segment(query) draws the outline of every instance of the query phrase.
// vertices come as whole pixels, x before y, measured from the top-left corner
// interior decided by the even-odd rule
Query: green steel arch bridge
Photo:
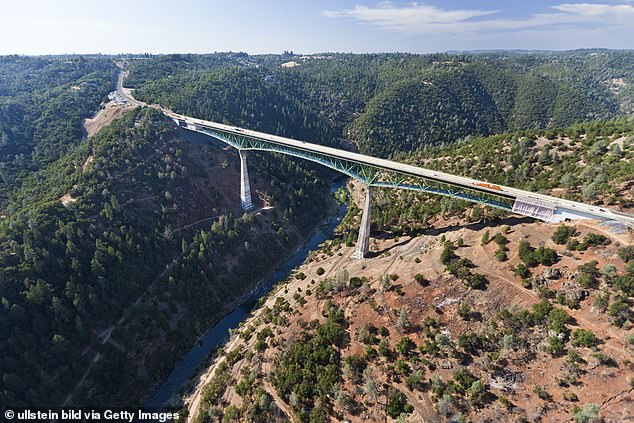
[[[371,187],[380,187],[411,190],[473,202],[553,223],[581,219],[594,219],[619,222],[634,227],[634,216],[605,208],[494,184],[487,182],[418,167],[334,148],[180,115],[172,112],[164,112],[182,128],[210,136],[238,149],[241,160],[241,205],[246,212],[252,208],[247,162],[245,152],[252,150],[279,153],[315,162],[335,170],[360,181],[365,185],[365,201],[357,246],[353,257],[364,258],[369,250]]]
[[[364,258],[369,250],[371,191],[372,187],[380,187],[411,190],[463,200],[488,206],[553,223],[581,219],[596,219],[634,227],[634,216],[606,208],[563,199],[474,179],[423,168],[325,146],[181,115],[158,106],[151,106],[159,109],[184,129],[207,135],[238,149],[241,161],[241,206],[246,211],[253,209],[246,155],[246,151],[266,151],[288,155],[318,163],[361,181],[365,186],[365,200],[358,240],[353,257]],[[122,86],[123,74],[119,76],[118,94],[135,106],[148,106],[134,99]]]

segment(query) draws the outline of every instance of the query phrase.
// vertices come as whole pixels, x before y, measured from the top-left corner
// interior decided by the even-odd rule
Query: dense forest
[[[83,119],[92,116],[113,86],[116,75],[116,68],[111,58],[57,57],[41,57],[7,56],[0,58],[0,206],[4,202],[9,192],[18,186],[26,176],[67,153],[84,138]]]
[[[487,135],[508,131],[565,127],[576,122],[613,117],[634,110],[634,55],[630,52],[593,50],[556,53],[513,53],[409,55],[399,54],[286,56],[249,56],[244,54],[188,55],[161,56],[132,62],[129,80],[139,99],[163,104],[183,113],[322,143],[337,144],[344,138],[352,140],[362,152],[382,156],[390,156],[399,151],[413,151],[424,145],[438,145],[471,135]],[[299,122],[311,131],[299,131],[295,125]],[[296,66],[282,67],[289,62]]]
[[[272,216],[244,215],[229,203],[237,204],[238,163],[234,157],[229,164],[198,162],[195,158],[221,154],[206,145],[177,145],[170,121],[154,110],[136,110],[110,126],[66,156],[44,168],[38,176],[27,179],[15,197],[17,204],[8,206],[17,210],[0,225],[1,258],[0,279],[3,305],[0,314],[2,385],[2,404],[61,404],[87,368],[92,368],[84,385],[73,400],[83,404],[135,404],[204,327],[221,316],[224,310],[292,249],[324,212],[326,203],[312,200],[307,208],[309,198],[323,198],[329,182],[314,183],[315,175],[294,165],[268,156],[252,162],[268,203],[276,206]],[[212,182],[220,173],[232,178],[235,197],[229,198]],[[211,214],[206,225],[186,225]],[[125,372],[113,371],[127,363]],[[100,360],[90,365],[96,353]]]

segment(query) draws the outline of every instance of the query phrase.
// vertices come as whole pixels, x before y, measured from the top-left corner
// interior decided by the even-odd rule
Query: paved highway
[[[634,226],[634,216],[605,208],[518,189],[460,176],[423,168],[343,150],[246,129],[236,127],[177,114],[157,105],[152,105],[176,121],[189,125],[189,129],[198,130],[206,128],[230,134],[262,140],[284,146],[337,158],[413,176],[444,183],[461,188],[483,192],[515,200],[514,212],[553,222],[568,220],[595,218],[602,220],[612,220],[621,222],[630,226]],[[123,72],[120,73],[117,91],[135,105],[148,105],[134,99],[123,87]]]
[[[125,99],[133,105],[138,106],[148,106],[146,103],[138,101],[133,97],[129,91],[123,87],[124,73],[122,69],[119,73],[116,91],[120,97]],[[164,112],[166,111],[160,109]]]

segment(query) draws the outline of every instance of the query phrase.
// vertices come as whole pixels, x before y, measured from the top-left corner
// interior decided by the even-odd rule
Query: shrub
[[[516,275],[523,279],[528,279],[531,275],[531,273],[529,269],[524,263],[520,263],[513,270]]]
[[[595,404],[587,404],[582,410],[578,407],[573,408],[574,418],[575,422],[580,423],[592,423],[600,421],[599,416],[599,407]]]
[[[548,338],[548,347],[546,348],[546,352],[552,356],[554,357],[558,357],[564,354],[564,344],[557,336],[553,336]]]
[[[617,275],[617,269],[614,264],[608,263],[601,268],[600,273],[602,275],[607,278],[611,278]]]
[[[508,260],[508,257],[505,251],[501,250],[497,250],[495,253],[495,256],[498,261],[503,262]]]
[[[558,256],[555,250],[542,246],[537,249],[534,253],[534,257],[537,262],[541,264],[546,266],[550,266],[554,264],[558,261]]]
[[[615,367],[617,366],[616,361],[611,357],[602,352],[592,353],[592,357],[596,359],[601,365],[605,365]]]
[[[472,288],[475,289],[484,289],[488,283],[488,282],[485,276],[481,274],[477,273],[473,273],[468,279],[467,281],[467,285]]]
[[[387,400],[387,404],[386,411],[389,416],[395,419],[401,415],[401,413],[409,413],[414,409],[407,401],[407,399],[404,394],[397,389],[392,387],[388,388]]]
[[[424,385],[424,371],[420,370],[416,370],[407,376],[405,382],[407,387],[412,391],[416,389],[422,389]]]
[[[519,244],[518,250],[518,254],[521,260],[529,267],[533,267],[537,265],[533,252],[533,249],[528,241],[522,240]]]
[[[629,262],[626,266],[625,270],[625,274],[614,277],[612,282],[615,287],[616,288],[624,292],[628,296],[634,296],[634,260]]]
[[[480,337],[475,333],[470,331],[466,333],[458,335],[458,344],[466,353],[471,354],[477,354],[478,350],[482,348],[482,342]]]
[[[579,251],[584,249],[584,248],[583,244],[576,239],[570,239],[566,245],[566,249],[573,251]]]
[[[573,346],[579,346],[591,348],[596,346],[599,342],[598,338],[595,335],[592,331],[583,329],[576,329],[572,334],[572,342],[571,340]]]
[[[487,393],[487,389],[485,384],[480,380],[476,380],[467,391],[467,394],[470,399],[473,406],[477,407],[481,406],[484,402],[485,397]]]
[[[401,329],[404,329],[410,326],[410,324],[407,309],[403,308],[402,307],[399,311],[396,326]]]
[[[537,322],[543,321],[553,308],[549,301],[543,300],[538,303],[533,305],[533,319]]]
[[[261,352],[265,351],[268,346],[266,342],[267,341],[261,340],[263,339],[258,339],[255,344],[254,347],[257,352]]]
[[[387,358],[390,354],[390,349],[388,344],[386,340],[384,339],[383,339],[379,342],[378,347],[378,353],[382,356]]]
[[[468,304],[464,303],[461,303],[458,308],[457,312],[460,317],[464,320],[469,320],[471,313],[471,308]]]
[[[505,396],[500,396],[499,399],[499,401],[502,406],[503,407],[508,410],[510,410],[513,406],[512,402]]]
[[[543,400],[549,401],[552,397],[544,387],[537,385],[536,384],[533,388],[533,392],[538,395],[539,398]]]
[[[608,309],[608,313],[613,319],[613,324],[618,327],[622,327],[631,317],[631,312],[627,298],[619,297],[612,301]]]
[[[596,282],[597,282],[596,278],[593,274],[584,272],[579,272],[575,277],[575,281],[582,287],[586,289],[592,288],[596,288]]]
[[[588,249],[589,247],[594,246],[608,245],[611,244],[611,240],[605,236],[592,233],[585,235],[582,243],[575,239],[570,239],[566,247],[571,250],[583,251]]]
[[[597,267],[598,262],[595,260],[593,260],[589,262],[579,266],[578,269],[579,272],[588,273],[594,276],[594,277],[598,277],[600,273]]]
[[[322,267],[318,267],[316,270],[316,274],[319,276],[323,275],[325,273],[325,269]]]
[[[364,279],[359,277],[355,277],[357,276],[350,278],[349,283],[351,288],[358,288],[362,286],[364,282]]]
[[[539,264],[550,266],[558,261],[557,253],[552,249],[542,246],[535,250],[528,241],[522,240],[519,245],[518,254],[520,258],[526,266],[531,267],[537,266]]]
[[[626,246],[628,247],[623,247],[618,250],[618,253],[621,258],[621,259],[627,263],[633,260],[634,260],[634,246]]]
[[[396,343],[395,348],[397,352],[404,356],[409,356],[412,351],[416,348],[416,346],[412,340],[407,336],[403,337]]]
[[[575,393],[568,390],[564,390],[562,394],[565,401],[575,402],[578,401],[578,397]]]
[[[445,265],[449,265],[450,262],[456,258],[457,258],[455,254],[455,247],[449,244],[445,244],[443,251],[441,254],[440,259],[441,263]]]
[[[598,293],[595,299],[595,305],[600,311],[604,312],[607,310],[609,303],[609,293],[607,292],[602,292]]]
[[[565,245],[571,237],[573,237],[578,233],[574,227],[570,227],[565,225],[560,225],[554,233],[552,239],[556,244],[561,245]]]
[[[568,333],[568,328],[567,330],[566,324],[570,323],[571,317],[563,310],[558,308],[554,308],[548,313],[548,317],[549,325],[550,329],[558,333]]]
[[[418,274],[414,275],[414,280],[422,286],[425,286],[429,285],[429,281],[421,274]]]
[[[460,370],[454,373],[453,378],[457,384],[453,387],[457,394],[463,394],[472,386],[474,382],[478,381],[478,378],[466,370]]]
[[[583,244],[587,247],[594,246],[607,245],[611,244],[611,240],[607,237],[606,236],[592,233],[588,233],[584,238]]]
[[[481,244],[482,246],[487,245],[490,241],[490,232],[487,230],[482,236],[481,240]]]
[[[509,242],[509,241],[506,237],[499,233],[494,236],[493,241],[501,248],[505,248],[505,247]]]

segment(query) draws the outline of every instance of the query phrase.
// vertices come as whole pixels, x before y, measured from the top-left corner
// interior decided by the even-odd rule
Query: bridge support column
[[[362,259],[366,257],[369,251],[370,241],[370,234],[371,220],[370,216],[371,208],[371,188],[369,184],[365,188],[365,199],[357,243],[355,250],[351,257],[358,259]]]
[[[239,153],[241,164],[241,177],[240,194],[241,206],[244,211],[249,211],[254,208],[251,197],[250,183],[248,173],[247,161],[246,157],[246,153],[240,150]]]

